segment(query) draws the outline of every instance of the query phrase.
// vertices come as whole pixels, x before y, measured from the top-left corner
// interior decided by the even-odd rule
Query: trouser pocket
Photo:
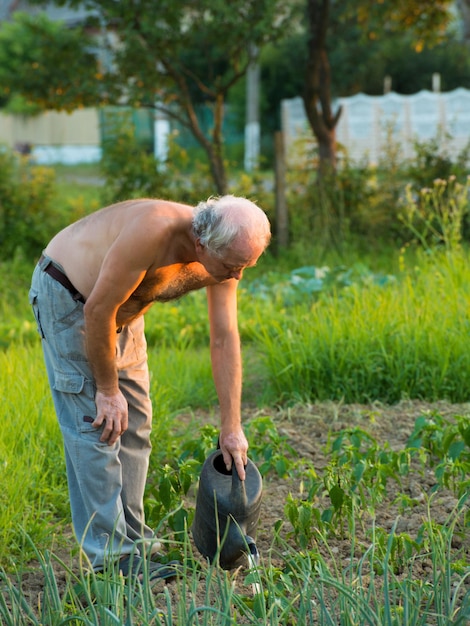
[[[66,372],[54,371],[53,395],[57,414],[60,426],[63,432],[70,430],[80,434],[93,434],[95,438],[99,438],[101,429],[93,428],[92,423],[96,417],[96,407],[94,398],[96,390],[93,381],[89,380],[84,376],[77,372]]]
[[[38,304],[38,295],[37,291],[32,287],[29,292],[29,300],[36,322],[37,331],[43,340],[45,336],[41,323],[40,314]]]

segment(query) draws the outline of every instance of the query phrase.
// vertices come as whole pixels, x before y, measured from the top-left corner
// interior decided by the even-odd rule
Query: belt
[[[63,272],[52,263],[52,261],[50,261],[41,269],[62,285],[66,289],[70,292],[74,300],[85,303],[85,299],[81,293],[76,289],[64,272]],[[41,255],[39,262],[43,261],[45,259],[44,255]]]

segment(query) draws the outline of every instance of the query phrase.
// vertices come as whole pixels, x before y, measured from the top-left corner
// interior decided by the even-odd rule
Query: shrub
[[[416,156],[407,169],[407,173],[415,189],[431,186],[434,180],[439,179],[446,179],[452,176],[456,178],[459,182],[464,182],[468,173],[468,164],[470,161],[470,142],[458,153],[454,160],[449,152],[449,147],[453,137],[450,134],[439,131],[436,136],[428,141],[418,142],[413,143]]]
[[[56,229],[58,213],[53,209],[54,183],[54,172],[49,168],[35,165],[29,158],[15,155],[8,150],[0,151],[0,259],[7,259],[13,256],[16,250],[20,249],[31,258],[38,255],[42,247]]]
[[[208,167],[197,160],[191,162],[187,152],[178,146],[175,141],[170,140],[168,160],[163,165],[137,137],[135,127],[130,116],[120,112],[109,121],[108,135],[103,141],[103,156],[101,168],[106,180],[103,202],[107,204],[133,198],[145,197],[171,199],[192,204],[206,198],[214,193]]]

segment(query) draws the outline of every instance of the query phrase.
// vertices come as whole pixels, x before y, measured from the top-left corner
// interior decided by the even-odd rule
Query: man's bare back
[[[128,201],[109,206],[72,224],[57,234],[47,246],[45,253],[57,262],[62,265],[69,279],[86,300],[94,289],[105,263],[113,263],[113,256],[127,253],[136,259],[136,269],[141,270],[141,278],[130,294],[124,295],[117,311],[116,320],[117,325],[123,325],[142,314],[156,301],[164,302],[178,298],[192,290],[199,289],[217,282],[196,259],[191,234],[193,207],[177,203],[157,200],[141,199]],[[115,278],[119,281],[121,277],[117,274]],[[116,256],[115,264],[118,269]]]

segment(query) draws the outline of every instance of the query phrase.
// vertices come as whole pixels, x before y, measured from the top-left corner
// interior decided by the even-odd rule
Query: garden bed
[[[349,432],[361,433],[364,440],[392,455],[407,448],[418,417],[452,421],[456,415],[465,416],[470,410],[470,405],[453,405],[442,402],[432,404],[412,401],[391,406],[373,405],[346,405],[327,403],[295,407],[288,410],[245,410],[245,419],[248,423],[268,417],[276,427],[278,445],[285,445],[286,457],[293,461],[293,450],[296,466],[288,466],[286,475],[278,475],[274,456],[271,469],[264,478],[264,492],[257,538],[257,544],[264,567],[286,571],[286,549],[311,556],[317,554],[332,571],[341,572],[360,562],[371,545],[372,535],[386,552],[388,538],[393,533],[399,540],[389,561],[398,580],[402,576],[409,576],[412,567],[412,578],[418,582],[433,581],[433,554],[419,551],[413,542],[417,542],[424,522],[430,520],[437,525],[448,525],[456,510],[458,499],[455,490],[441,485],[432,496],[437,484],[435,468],[429,464],[424,465],[416,458],[410,458],[410,465],[397,482],[390,473],[385,488],[375,500],[371,490],[369,503],[363,496],[364,508],[355,510],[354,535],[348,525],[348,514],[334,516],[335,523],[322,521],[317,530],[311,525],[310,534],[302,534],[294,515],[287,519],[285,506],[290,500],[292,511],[304,505],[312,510],[325,511],[332,505],[326,489],[319,490],[309,501],[307,496],[308,482],[298,480],[303,468],[314,468],[318,476],[331,464],[331,446],[337,436]],[[44,570],[33,562],[22,580],[22,591],[30,605],[40,605],[44,582]],[[450,547],[453,558],[467,568],[470,560],[470,537],[456,527]],[[165,609],[169,597],[175,607],[181,600],[181,587],[178,582],[166,586],[159,583],[153,588],[157,603]],[[243,569],[223,575],[230,577],[235,591],[243,597],[249,597],[251,591]],[[206,583],[200,574],[200,591],[192,586],[191,600],[204,607],[208,600]],[[77,567],[77,556],[70,556],[74,543],[71,533],[66,548],[60,548],[57,554],[73,568]],[[192,421],[195,416],[199,423],[214,422],[214,415],[200,412],[195,415],[180,415],[178,421]],[[52,560],[58,586],[66,586],[67,577],[61,565]],[[186,507],[194,506],[194,489],[187,496]],[[260,455],[261,443],[253,440],[252,447]],[[370,580],[370,574],[364,570],[364,581]],[[240,616],[238,623],[251,623]]]

